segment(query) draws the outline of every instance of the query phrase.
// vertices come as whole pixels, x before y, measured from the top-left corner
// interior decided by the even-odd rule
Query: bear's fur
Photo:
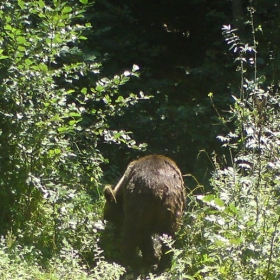
[[[136,248],[140,249],[144,263],[148,265],[157,264],[158,260],[154,248],[152,238],[153,234],[166,234],[173,237],[180,224],[181,219],[185,203],[185,191],[181,172],[173,160],[161,155],[149,155],[134,161],[129,164],[123,176],[114,188],[107,186],[104,190],[106,201],[104,209],[104,219],[114,224],[121,233],[122,245],[122,253],[124,261],[132,266],[136,256]],[[163,245],[160,263],[167,262],[164,259],[166,249]]]

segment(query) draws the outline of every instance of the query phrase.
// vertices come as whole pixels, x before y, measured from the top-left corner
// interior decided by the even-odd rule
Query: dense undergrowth
[[[54,0],[50,6],[41,1],[2,1],[0,8],[0,60],[1,64],[0,129],[0,194],[1,198],[0,221],[0,279],[253,279],[280,279],[280,264],[278,253],[280,249],[279,234],[279,192],[280,178],[279,145],[280,141],[279,92],[265,83],[265,76],[258,76],[257,65],[257,44],[254,37],[253,10],[250,9],[253,44],[242,43],[231,26],[224,26],[223,31],[226,41],[235,55],[241,83],[239,92],[234,95],[227,119],[220,115],[212,92],[208,95],[222,123],[229,133],[218,137],[229,157],[222,161],[213,154],[213,171],[211,179],[212,192],[198,195],[189,192],[188,203],[181,230],[177,233],[178,243],[164,237],[174,254],[172,267],[159,276],[148,272],[138,275],[114,262],[117,247],[110,238],[106,239],[104,224],[101,220],[104,201],[102,197],[102,172],[101,165],[105,160],[98,148],[99,142],[114,143],[123,143],[134,149],[143,149],[146,145],[137,145],[126,131],[111,131],[106,118],[123,114],[123,109],[149,98],[142,94],[119,95],[119,88],[133,77],[137,77],[138,67],[134,65],[131,70],[110,78],[99,76],[101,64],[96,62],[94,55],[84,54],[80,48],[85,37],[84,32],[91,27],[81,20],[87,1],[63,3]],[[91,84],[80,83],[88,76],[93,77]]]

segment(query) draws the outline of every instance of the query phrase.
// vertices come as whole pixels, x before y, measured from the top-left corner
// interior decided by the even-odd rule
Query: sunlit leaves
[[[67,7],[67,6],[63,8],[61,12],[64,14],[64,13],[68,13],[72,12],[72,8],[71,7]]]
[[[25,227],[26,231],[20,236],[29,236],[28,231],[33,227],[35,235],[41,237],[33,241],[39,248],[42,244],[46,247],[58,246],[64,237],[53,242],[54,231],[58,229],[67,230],[66,220],[72,215],[73,219],[69,220],[70,229],[69,237],[72,229],[77,231],[83,217],[81,213],[75,212],[74,205],[81,203],[85,188],[89,188],[93,183],[84,179],[88,176],[87,170],[91,170],[90,175],[95,177],[94,183],[97,184],[101,171],[99,167],[102,158],[95,148],[96,138],[92,138],[93,145],[89,146],[90,156],[86,157],[86,151],[77,147],[81,138],[89,137],[81,134],[81,125],[83,108],[74,103],[67,103],[67,98],[76,91],[71,82],[73,78],[79,79],[79,75],[91,70],[87,65],[79,61],[67,64],[57,63],[57,58],[64,46],[71,42],[67,55],[72,56],[71,50],[73,45],[77,48],[78,39],[82,34],[84,26],[72,24],[72,20],[76,17],[71,8],[54,0],[55,8],[46,5],[45,1],[18,1],[19,6],[6,3],[1,3],[0,9],[5,9],[5,13],[0,13],[2,27],[1,34],[6,43],[1,45],[0,58],[7,71],[2,75],[0,111],[2,116],[1,129],[5,132],[0,135],[0,152],[9,155],[1,169],[1,198],[6,201],[1,206],[6,211],[8,220],[14,220],[13,224],[7,225],[17,231],[23,222],[27,222],[31,225]],[[58,209],[64,209],[61,224],[55,224],[59,214]],[[42,228],[37,226],[43,220],[47,220]],[[81,192],[76,195],[74,189],[79,187]],[[38,211],[38,208],[51,211],[46,213]],[[83,88],[81,92],[87,93]]]
[[[3,56],[3,51],[5,50],[0,50],[0,60],[2,60],[7,58],[10,56],[4,55]]]
[[[81,255],[92,254],[92,244],[97,244],[94,225],[100,215],[91,202],[100,196],[99,187],[102,174],[101,165],[105,160],[99,151],[99,143],[121,144],[133,149],[145,149],[145,144],[137,144],[130,132],[110,129],[108,119],[123,114],[125,108],[135,104],[141,99],[150,98],[143,93],[120,93],[120,87],[124,86],[129,80],[138,76],[139,67],[135,65],[112,77],[99,77],[101,65],[97,60],[100,53],[94,50],[88,53],[81,49],[80,40],[86,39],[84,30],[91,28],[90,24],[83,25],[78,19],[84,14],[78,1],[51,1],[49,5],[44,1],[18,1],[18,5],[11,5],[8,0],[0,4],[1,37],[6,39],[0,42],[1,46],[0,55],[2,71],[0,112],[1,116],[0,153],[6,162],[0,167],[2,208],[4,214],[0,222],[9,221],[4,226],[12,229],[17,235],[18,241],[23,243],[27,240],[38,249],[48,253],[48,258],[53,252],[58,253],[67,245],[73,250],[80,250]],[[90,84],[86,82],[88,76],[93,78],[94,82]],[[80,3],[87,4],[86,0],[81,0]]]

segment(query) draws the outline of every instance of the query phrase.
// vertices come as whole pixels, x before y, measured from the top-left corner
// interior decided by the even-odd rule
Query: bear
[[[120,233],[121,237],[121,250],[123,262],[127,265],[133,267],[137,258],[137,249],[141,250],[142,258],[141,263],[145,266],[156,266],[160,269],[164,269],[171,264],[171,255],[165,253],[169,250],[166,245],[162,243],[161,250],[161,257],[155,252],[153,237],[155,234],[159,235],[166,234],[174,238],[175,234],[179,227],[183,213],[186,199],[185,194],[185,189],[181,172],[173,160],[163,155],[148,155],[131,162],[122,177],[114,188],[107,186],[104,189],[104,195],[106,200],[104,208],[104,219],[112,223]]]

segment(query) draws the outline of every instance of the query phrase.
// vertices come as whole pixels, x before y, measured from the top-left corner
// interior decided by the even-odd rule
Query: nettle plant
[[[231,166],[223,168],[214,160],[216,168],[211,180],[215,194],[199,196],[200,200],[211,208],[205,216],[208,225],[204,230],[204,237],[209,242],[207,255],[211,257],[210,261],[203,264],[203,271],[204,279],[209,279],[214,276],[221,277],[225,279],[278,279],[280,275],[280,262],[279,258],[280,242],[279,238],[280,214],[279,194],[280,180],[280,120],[279,109],[280,99],[279,92],[275,92],[272,87],[263,88],[264,77],[257,77],[257,55],[255,33],[253,22],[253,11],[251,11],[251,22],[253,33],[253,46],[241,43],[239,38],[230,26],[223,26],[223,33],[230,48],[237,56],[236,60],[239,64],[238,68],[241,78],[240,96],[233,96],[235,102],[230,111],[231,119],[235,125],[235,131],[230,131],[227,135],[217,137],[223,142],[223,146],[228,149],[231,156]],[[253,79],[245,77],[250,75],[246,69],[253,69]]]

